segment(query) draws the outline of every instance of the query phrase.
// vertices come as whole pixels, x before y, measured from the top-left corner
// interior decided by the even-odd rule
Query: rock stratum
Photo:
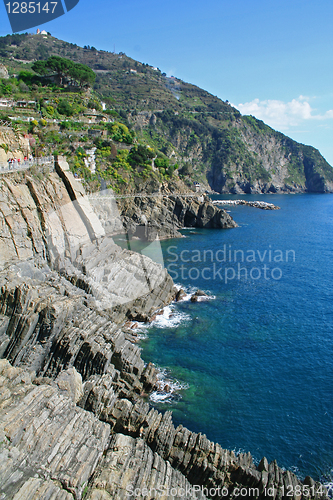
[[[142,196],[131,198],[120,199],[118,205],[125,227],[128,233],[134,236],[142,237],[143,234],[149,241],[155,240],[156,236],[162,239],[181,236],[179,229],[186,227],[191,227],[215,229],[226,229],[238,226],[234,220],[223,210],[216,210],[217,207],[204,195],[188,195],[158,194],[160,195],[150,197]]]
[[[143,253],[136,253],[115,245],[112,235],[123,233],[131,242],[131,234],[143,233],[150,245],[154,234],[171,235],[185,224],[202,227],[231,227],[235,223],[224,213],[202,198],[188,200],[170,195],[158,199],[156,211],[165,215],[165,230],[161,214],[155,226],[153,198],[130,199],[118,209],[115,198],[108,193],[100,193],[87,197],[80,183],[74,179],[65,160],[58,157],[55,169],[34,175],[30,172],[1,175],[0,181],[0,429],[0,499],[5,500],[64,500],[75,499],[104,500],[150,498],[176,499],[235,498],[267,498],[274,500],[285,498],[326,498],[326,492],[308,476],[302,483],[292,472],[280,469],[274,460],[270,465],[264,457],[257,467],[250,454],[235,454],[208,440],[205,435],[194,433],[182,426],[174,427],[171,412],[160,413],[146,402],[148,393],[157,385],[157,372],[152,364],[145,364],[126,326],[126,320],[146,321],[176,297],[177,291],[166,270]],[[137,221],[129,212],[136,207]],[[121,209],[126,214],[123,221],[119,215]]]

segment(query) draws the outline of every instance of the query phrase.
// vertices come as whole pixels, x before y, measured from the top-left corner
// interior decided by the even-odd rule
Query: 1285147
[[[57,6],[58,2],[44,2],[46,3],[40,2],[7,2],[6,6],[8,14],[28,14],[49,13],[53,14]]]

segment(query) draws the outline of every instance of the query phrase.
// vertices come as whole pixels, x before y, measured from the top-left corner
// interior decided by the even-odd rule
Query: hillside
[[[174,423],[171,411],[161,412],[151,406],[148,396],[154,391],[170,392],[169,380],[161,383],[159,370],[141,357],[138,324],[151,322],[174,300],[181,300],[186,292],[176,287],[166,269],[147,255],[160,250],[156,233],[162,238],[179,236],[179,228],[188,227],[223,229],[237,227],[229,214],[215,206],[202,192],[194,193],[193,179],[203,179],[202,190],[216,185],[227,171],[227,164],[237,146],[239,162],[256,156],[251,150],[268,143],[285,155],[301,155],[304,167],[308,157],[307,180],[318,178],[323,191],[329,189],[323,173],[319,172],[321,156],[312,149],[278,143],[279,135],[252,119],[242,117],[233,108],[197,88],[167,78],[147,65],[136,73],[121,68],[122,63],[136,64],[125,56],[77,48],[48,36],[14,35],[0,39],[1,68],[0,95],[4,107],[0,117],[0,169],[0,230],[0,498],[10,500],[119,500],[129,498],[237,499],[280,500],[285,489],[297,500],[328,500],[325,488],[308,476],[302,481],[293,473],[264,458],[256,464],[250,453],[229,451],[203,434]],[[51,54],[73,58],[76,63],[94,65],[114,62],[114,70],[100,69],[93,90],[77,80],[69,83],[63,75],[39,76],[31,71],[35,59],[45,61]],[[184,85],[208,109],[196,112],[181,93]],[[131,77],[142,80],[142,86],[129,86],[127,100],[124,83]],[[18,170],[9,168],[7,162],[14,158],[24,160]],[[200,289],[192,295],[191,306],[200,309]],[[263,159],[256,172],[264,175],[265,165]],[[109,87],[101,85],[101,77],[111,79]],[[56,156],[47,162],[49,152]],[[115,242],[124,242],[124,249]],[[232,169],[228,178],[232,182]]]
[[[333,192],[333,169],[315,148],[297,143],[251,116],[243,116],[228,103],[195,86],[173,77],[169,78],[158,69],[134,60],[121,53],[117,54],[88,47],[84,48],[57,39],[51,36],[31,35],[10,35],[0,38],[0,60],[6,67],[11,75],[30,69],[35,60],[44,60],[53,55],[58,55],[89,66],[97,74],[93,89],[94,100],[104,103],[110,118],[126,126],[137,144],[147,144],[160,159],[159,171],[163,176],[168,169],[171,177],[174,169],[190,187],[194,181],[200,182],[204,188],[224,193],[297,192]],[[110,143],[108,151],[104,151],[104,157],[110,166],[114,164],[116,153],[112,154]],[[124,184],[131,184],[130,190],[140,188],[140,183],[128,183],[128,176],[121,174]],[[68,136],[79,132],[73,126]],[[35,94],[40,93],[40,88],[35,88]],[[46,137],[48,145],[52,138]]]

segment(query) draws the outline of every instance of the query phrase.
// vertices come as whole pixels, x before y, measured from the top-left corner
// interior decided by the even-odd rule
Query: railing
[[[191,197],[194,198],[201,198],[205,193],[194,192],[190,193],[173,193],[169,194],[163,193],[141,194],[143,193],[133,194],[115,194],[110,188],[104,192],[103,191],[96,194],[88,195],[89,200],[93,201],[95,200],[99,200],[103,199],[103,196],[109,197],[113,199],[137,198],[160,198],[177,197],[177,196],[185,198]],[[75,179],[78,180],[83,180],[81,179]]]
[[[0,126],[1,126],[5,127],[10,128],[12,127],[12,123],[10,121],[6,120],[0,120]]]
[[[53,155],[48,157],[40,157],[31,159],[18,161],[19,160],[8,162],[0,162],[0,174],[9,172],[26,170],[34,166],[49,166],[54,167],[54,159]]]

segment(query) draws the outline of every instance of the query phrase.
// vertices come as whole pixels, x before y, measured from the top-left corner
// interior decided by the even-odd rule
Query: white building
[[[12,100],[4,98],[0,98],[0,107],[12,107],[14,103],[13,102]]]

